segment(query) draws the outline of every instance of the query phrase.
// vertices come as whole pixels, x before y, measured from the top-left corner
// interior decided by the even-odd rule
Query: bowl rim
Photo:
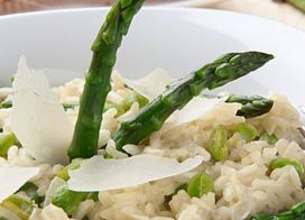
[[[171,4],[156,6],[144,6],[141,12],[146,11],[172,12],[184,13],[185,12],[189,13],[192,12],[197,13],[208,12],[212,12],[219,15],[228,16],[239,16],[250,19],[255,19],[260,22],[269,22],[282,27],[283,28],[289,29],[292,31],[296,31],[302,34],[305,34],[304,30],[298,27],[288,25],[280,21],[276,20],[272,18],[264,17],[257,15],[250,14],[239,12],[234,11],[224,10],[209,8],[205,8],[183,7],[175,7],[171,6],[175,3],[169,3]],[[101,11],[105,11],[111,8],[108,6],[104,6],[100,7],[92,7],[72,8],[54,9],[38,11],[24,12],[11,14],[1,15],[0,18],[0,22],[4,22],[7,20],[16,19],[20,19],[26,17],[39,16],[43,16],[51,14],[58,14],[81,13]],[[194,0],[189,0],[192,1]]]

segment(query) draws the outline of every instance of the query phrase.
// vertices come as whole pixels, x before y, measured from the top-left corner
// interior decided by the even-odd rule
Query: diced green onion
[[[7,155],[7,153],[10,147],[14,145],[16,142],[16,138],[14,134],[12,133],[8,133],[6,134],[0,134],[0,156],[2,157],[6,157]]]
[[[210,138],[208,149],[212,157],[215,161],[222,161],[226,159],[228,155],[229,151],[227,143],[228,137],[228,132],[224,127],[220,126],[217,126],[213,131]]]
[[[304,175],[304,168],[301,162],[299,162],[299,161],[286,158],[278,158],[273,160],[272,160],[269,165],[269,170],[271,173],[274,169],[279,168],[281,168],[289,165],[293,166],[299,175],[302,179]]]
[[[245,141],[248,142],[255,140],[258,135],[258,133],[255,127],[250,124],[246,123],[241,123],[237,125],[235,129],[235,132],[238,132]]]
[[[208,193],[213,191],[214,187],[214,182],[212,178],[210,176],[203,172],[204,173],[199,173],[192,177],[187,186],[187,193],[192,197],[197,197],[199,198]]]

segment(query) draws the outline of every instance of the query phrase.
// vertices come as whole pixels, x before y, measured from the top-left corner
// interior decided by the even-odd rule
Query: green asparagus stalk
[[[237,113],[238,116],[243,116],[246,118],[250,118],[259,116],[269,112],[271,109],[273,105],[273,101],[269,99],[265,98],[261,96],[238,96],[232,95],[225,101],[228,103],[238,103],[242,104],[242,107]]]
[[[224,56],[194,72],[174,84],[170,85],[166,91],[157,98],[147,105],[132,119],[122,123],[120,129],[114,134],[113,139],[115,140],[118,150],[122,150],[122,147],[126,144],[136,144],[138,143],[160,128],[164,122],[175,110],[180,109],[190,101],[195,96],[199,95],[203,89],[213,89],[222,86],[255,70],[260,67],[273,58],[273,56],[268,54],[257,52],[246,52],[244,53],[231,53]]]
[[[88,158],[96,154],[100,127],[102,119],[102,115],[106,97],[111,88],[110,81],[111,72],[116,61],[116,57],[117,51],[122,41],[123,36],[127,34],[131,22],[134,16],[144,3],[144,0],[116,0],[107,16],[105,21],[97,37],[92,46],[93,56],[90,67],[87,74],[83,93],[81,98],[78,118],[76,124],[72,141],[68,153],[70,159],[77,158]]]

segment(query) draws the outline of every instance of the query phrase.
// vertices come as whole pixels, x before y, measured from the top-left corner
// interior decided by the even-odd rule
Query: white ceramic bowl
[[[116,67],[125,75],[132,77],[137,77],[141,76],[157,67],[161,67],[178,76],[184,75],[197,68],[218,56],[227,52],[250,50],[259,50],[275,54],[275,59],[263,68],[248,76],[231,84],[226,90],[240,93],[255,94],[265,93],[271,90],[286,94],[298,105],[305,104],[305,63],[304,59],[305,51],[305,34],[301,31],[291,28],[279,23],[261,18],[231,12],[197,9],[159,8],[146,8],[139,13],[134,22],[128,35],[124,41],[120,50]],[[56,69],[56,71],[48,71],[48,76],[53,83],[59,83],[75,77],[81,77],[88,66],[91,55],[89,47],[94,38],[107,10],[106,8],[92,8],[90,9],[80,9],[51,11],[5,16],[0,17],[0,84],[8,83],[11,74],[15,72],[17,62],[19,55],[25,55],[31,65],[37,68],[43,68]]]

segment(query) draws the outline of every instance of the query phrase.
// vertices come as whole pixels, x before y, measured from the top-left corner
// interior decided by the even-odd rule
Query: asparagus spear
[[[127,34],[131,22],[134,16],[144,3],[144,0],[116,0],[107,16],[105,21],[99,32],[97,37],[92,46],[93,56],[89,70],[86,77],[86,81],[80,103],[79,113],[74,132],[73,138],[68,153],[70,159],[77,158],[88,158],[96,154],[99,132],[102,119],[102,115],[106,97],[110,89],[110,78],[113,67],[116,61],[116,53],[122,41],[123,36]]]
[[[239,103],[243,105],[242,107],[237,113],[238,116],[243,116],[246,118],[250,118],[259,116],[266,113],[270,111],[273,105],[273,101],[269,99],[267,99],[261,96],[239,96],[231,95],[226,101],[226,102],[231,103],[235,102]]]
[[[122,150],[122,147],[126,144],[136,144],[138,143],[147,137],[153,132],[159,129],[167,118],[176,110],[181,108],[190,101],[193,97],[198,95],[204,88],[213,89],[219,87],[238,78],[243,76],[260,67],[273,58],[273,56],[268,54],[257,52],[247,52],[243,53],[231,53],[224,56],[192,73],[187,77],[182,79],[176,83],[169,86],[167,90],[157,98],[147,105],[132,119],[123,123],[118,131],[114,134],[113,139],[115,140],[118,150]]]

